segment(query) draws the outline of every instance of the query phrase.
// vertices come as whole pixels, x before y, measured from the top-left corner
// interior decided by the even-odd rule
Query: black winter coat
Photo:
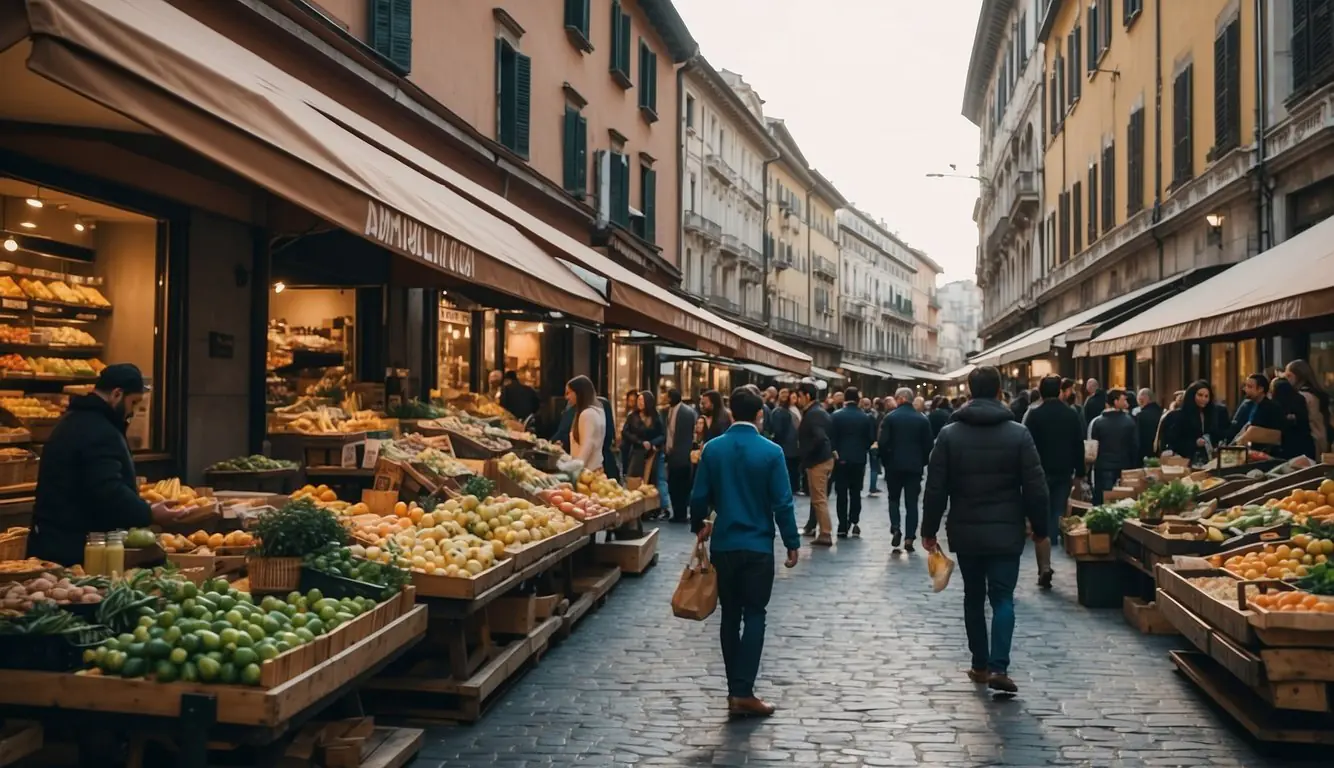
[[[1059,400],[1045,400],[1039,405],[1029,409],[1024,423],[1031,434],[1039,455],[1046,477],[1051,480],[1067,480],[1073,476],[1083,477],[1085,473],[1083,434],[1080,418],[1077,412]]]
[[[933,409],[926,415],[931,426],[933,439],[937,436],[942,429],[950,422],[953,410],[947,407],[942,408]]]
[[[829,435],[832,424],[830,415],[819,403],[812,403],[804,412],[798,429],[799,451],[801,459],[801,467],[805,469],[820,465],[832,457],[832,449]]]
[[[1083,405],[1084,422],[1087,428],[1091,425],[1093,420],[1099,416],[1106,409],[1106,391],[1100,389],[1088,397]]]
[[[921,474],[928,463],[934,440],[931,424],[927,417],[917,412],[911,406],[899,407],[885,416],[881,424],[878,440],[880,459],[886,473],[898,473]]]
[[[948,505],[949,515],[946,526],[951,551],[964,555],[1019,555],[1025,547],[1027,523],[1038,538],[1047,536],[1049,495],[1038,452],[1029,431],[1013,421],[1013,413],[997,399],[973,400],[955,412],[952,422],[939,433],[930,457],[924,500],[923,538],[935,538]]]
[[[839,463],[866,464],[871,445],[876,442],[875,417],[863,411],[854,403],[845,405],[830,416],[831,426],[829,433],[832,451],[837,453]]]
[[[28,555],[70,566],[82,563],[87,533],[148,526],[152,522],[150,506],[139,497],[134,463],[124,434],[125,424],[97,393],[71,399],[69,410],[56,425],[42,453],[33,518],[34,526],[28,547]]]
[[[1165,434],[1163,439],[1177,456],[1192,458],[1204,449],[1196,443],[1201,437],[1209,436],[1214,446],[1219,445],[1226,431],[1226,415],[1212,405],[1202,411],[1192,404],[1185,404],[1177,412],[1176,418],[1172,422],[1172,428],[1170,437]]]
[[[1137,425],[1139,445],[1138,450],[1140,459],[1157,456],[1154,450],[1154,443],[1163,414],[1163,407],[1154,401],[1142,408],[1135,418]]]
[[[1139,431],[1135,420],[1125,411],[1112,410],[1103,412],[1090,426],[1091,439],[1098,441],[1098,455],[1094,467],[1101,472],[1115,472],[1139,466],[1141,457],[1138,456],[1139,442]]]

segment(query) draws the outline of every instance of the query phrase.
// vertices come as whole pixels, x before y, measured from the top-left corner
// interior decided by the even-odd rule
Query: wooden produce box
[[[515,565],[513,561],[507,558],[499,561],[491,568],[484,571],[471,578],[452,577],[422,574],[414,571],[412,575],[412,583],[420,596],[454,599],[472,600],[482,593],[500,583],[514,573]]]
[[[564,598],[561,594],[552,594],[550,595],[538,595],[534,597],[534,608],[536,620],[544,620],[550,618],[554,613],[557,607]]]
[[[261,663],[261,686],[270,688],[293,679],[317,667],[326,659],[339,654],[387,626],[412,608],[415,600],[414,589],[409,585],[396,596],[379,603],[373,608],[328,632],[315,638],[314,642],[300,645]]]
[[[616,566],[624,573],[641,574],[648,570],[657,552],[659,529],[654,528],[643,537],[635,540],[622,540],[593,544],[593,555],[595,562],[604,565]]]
[[[1243,581],[1224,569],[1182,570],[1160,565],[1155,570],[1156,584],[1185,608],[1198,616],[1214,630],[1221,632],[1244,646],[1254,646],[1259,640],[1249,621],[1252,611],[1241,608],[1237,600],[1225,602],[1204,593],[1186,579],[1204,576],[1230,578],[1240,585]]]
[[[1172,624],[1175,630],[1198,648],[1207,652],[1213,631],[1206,622],[1176,599],[1159,587],[1155,593],[1155,602],[1161,615]]]
[[[491,602],[486,608],[490,631],[494,634],[528,635],[537,624],[536,601],[533,595],[509,596],[499,598]]]
[[[582,521],[585,534],[594,534],[617,525],[620,514],[616,509],[608,512],[588,518]]]
[[[1143,634],[1158,635],[1174,635],[1179,634],[1172,622],[1160,611],[1156,602],[1147,603],[1139,598],[1129,596],[1124,599],[1123,606],[1123,613],[1128,623]]]
[[[478,460],[492,459],[503,455],[513,450],[513,445],[508,440],[504,440],[505,448],[491,448],[480,443],[470,437],[445,428],[442,432],[448,436],[453,446],[456,457]]]
[[[1208,555],[1219,551],[1223,543],[1204,540],[1193,540],[1172,538],[1165,536],[1156,530],[1154,526],[1147,525],[1138,520],[1127,520],[1123,522],[1121,535],[1139,543],[1146,552],[1165,558],[1169,558],[1175,555]],[[1169,529],[1175,532],[1195,531],[1204,534],[1204,526],[1196,523],[1174,522],[1168,521]]]
[[[224,576],[231,573],[238,573],[246,568],[246,554],[220,554],[169,553],[166,557],[168,562],[176,564],[181,570],[200,569],[204,578],[211,578],[215,576]]]

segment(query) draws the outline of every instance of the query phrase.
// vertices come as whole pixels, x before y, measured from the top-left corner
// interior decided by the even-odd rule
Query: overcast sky
[[[765,101],[766,116],[784,119],[808,161],[830,179],[848,200],[885,222],[910,244],[925,251],[946,269],[940,283],[974,277],[977,230],[970,217],[979,186],[969,179],[927,179],[926,172],[949,172],[949,163],[957,164],[960,174],[977,174],[978,129],[959,113],[980,0],[674,0],[710,64],[742,74]]]

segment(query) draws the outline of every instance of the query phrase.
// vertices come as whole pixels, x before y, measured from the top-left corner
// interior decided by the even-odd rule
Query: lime
[[[213,651],[219,649],[222,644],[221,638],[219,634],[208,630],[197,630],[195,636],[199,638],[202,647],[208,651]]]
[[[344,623],[352,620],[356,617],[354,614],[346,612],[338,612],[335,617],[340,623]]]
[[[231,661],[221,664],[219,672],[218,679],[221,683],[228,684],[235,684],[238,679],[238,674],[236,666]]]
[[[229,595],[223,595],[218,598],[217,603],[217,607],[225,611],[230,610],[238,604],[238,601],[233,597]]]
[[[261,677],[261,670],[259,665],[255,663],[250,663],[243,668],[240,675],[242,683],[248,685],[259,685]]]
[[[314,639],[315,635],[309,625],[308,626],[297,628],[294,633],[302,643],[311,643]]]
[[[200,678],[197,666],[195,662],[186,661],[180,668],[180,680],[184,682],[198,682]]]
[[[293,646],[292,644],[284,640],[280,640],[274,644],[277,649],[279,653],[283,653],[291,649]]]
[[[219,650],[205,652],[204,656],[221,664],[225,659],[222,652]]]
[[[323,599],[322,592],[318,589],[312,589],[307,593],[306,597],[309,602],[313,604]]]
[[[145,676],[148,671],[148,664],[146,660],[141,658],[127,658],[121,660],[123,664],[119,671],[122,676],[128,678],[137,678]],[[116,672],[114,668],[107,671]]]
[[[116,638],[110,638],[103,643],[100,647],[109,651],[122,649],[122,643]]]
[[[230,587],[229,582],[223,578],[216,578],[208,583],[208,591],[223,595],[228,594]]]
[[[146,644],[142,642],[135,642],[128,645],[125,652],[129,657],[138,658],[145,658],[147,654],[146,651]]]
[[[168,658],[173,664],[180,665],[186,662],[189,658],[189,652],[182,648],[175,648],[170,651]]]
[[[239,626],[243,622],[245,617],[243,615],[238,609],[234,608],[234,609],[227,611],[224,616],[225,620],[235,627]]]
[[[174,645],[181,639],[183,633],[181,626],[178,625],[167,628],[162,637],[163,640]]]
[[[245,628],[252,640],[257,641],[262,640],[270,634],[262,624],[250,623]],[[262,621],[268,621],[267,618]]]
[[[195,584],[187,581],[182,584],[179,591],[181,597],[188,599],[196,597],[198,593],[198,590]]]
[[[249,634],[245,632],[240,632],[237,637],[236,646],[239,648],[251,648],[254,644],[254,638]]]
[[[195,605],[202,607],[209,611],[215,611],[221,606],[222,598],[217,599],[216,601],[207,597],[200,595],[195,600]]]
[[[234,627],[230,626],[218,633],[222,644],[235,644],[238,640],[240,633],[240,631]]]
[[[155,659],[165,659],[172,653],[172,646],[164,640],[157,638],[149,641],[145,646],[146,655],[150,658]]]
[[[154,674],[158,683],[170,683],[176,681],[179,676],[179,671],[177,667],[168,660],[163,659],[158,661],[154,667]]]
[[[336,616],[338,612],[334,606],[330,605],[326,605],[322,608],[318,609],[317,614],[321,620],[328,622]]]
[[[176,613],[169,611],[165,611],[157,616],[157,627],[165,629],[173,625],[176,619]]]
[[[106,652],[105,648],[94,649],[88,648],[83,651],[81,658],[83,664],[91,666],[93,665],[97,665],[98,657],[98,650],[102,651],[104,658]]]
[[[307,629],[316,636],[324,634],[325,630],[324,624],[322,620],[313,616],[307,623],[305,628]]]
[[[200,651],[203,647],[203,643],[201,637],[196,634],[190,634],[182,636],[176,646],[183,649],[188,653],[192,655]]]
[[[150,627],[155,625],[156,621],[156,615],[151,615],[149,616],[141,616],[137,623],[136,627]]]
[[[256,663],[260,657],[254,648],[238,648],[233,655],[232,661],[238,668],[242,668],[250,664]]]
[[[280,654],[275,644],[266,642],[258,645],[255,649],[259,657],[263,662],[274,658]]]
[[[122,633],[115,638],[120,645],[122,650],[127,645],[135,641],[135,639],[133,635],[129,633]]]
[[[196,663],[199,679],[204,682],[214,682],[219,676],[222,665],[217,661],[207,656],[200,658]]]
[[[215,615],[215,619],[210,624],[209,628],[216,633],[220,633],[230,628],[233,628],[231,624]]]
[[[269,636],[275,635],[279,632],[285,624],[276,620],[270,616],[266,616],[262,621],[261,625],[263,633]]]
[[[308,619],[310,618],[308,614],[304,613],[298,613],[291,617],[291,625],[296,628],[304,627],[307,623]]]
[[[302,597],[301,593],[297,591],[293,591],[288,594],[286,598],[286,602],[291,605],[296,605],[298,600]]]
[[[284,631],[279,634],[277,638],[280,641],[285,642],[290,646],[299,645],[302,641],[296,634],[290,631]]]
[[[166,631],[163,627],[157,626],[152,626],[147,628],[150,639],[158,639],[163,637]]]

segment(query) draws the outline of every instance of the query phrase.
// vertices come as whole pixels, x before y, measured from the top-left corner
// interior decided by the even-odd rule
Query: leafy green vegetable
[[[393,405],[385,410],[388,417],[402,419],[433,419],[440,418],[446,415],[446,410],[429,403],[414,399]]]
[[[1329,563],[1322,563],[1309,567],[1307,575],[1296,582],[1296,587],[1318,595],[1334,595],[1334,566]]]
[[[331,543],[346,545],[349,540],[348,532],[339,522],[332,512],[318,507],[308,498],[289,503],[280,509],[260,517],[255,527],[255,533],[259,541],[254,550],[255,555],[262,557],[302,557]]]
[[[495,482],[489,478],[479,475],[474,475],[463,485],[462,492],[465,496],[469,495],[474,496],[479,500],[483,500],[493,495],[496,487]]]
[[[1141,494],[1138,503],[1140,517],[1157,519],[1169,514],[1177,514],[1184,511],[1193,502],[1198,491],[1196,486],[1184,483],[1179,480],[1174,480],[1169,483],[1152,485]]]

